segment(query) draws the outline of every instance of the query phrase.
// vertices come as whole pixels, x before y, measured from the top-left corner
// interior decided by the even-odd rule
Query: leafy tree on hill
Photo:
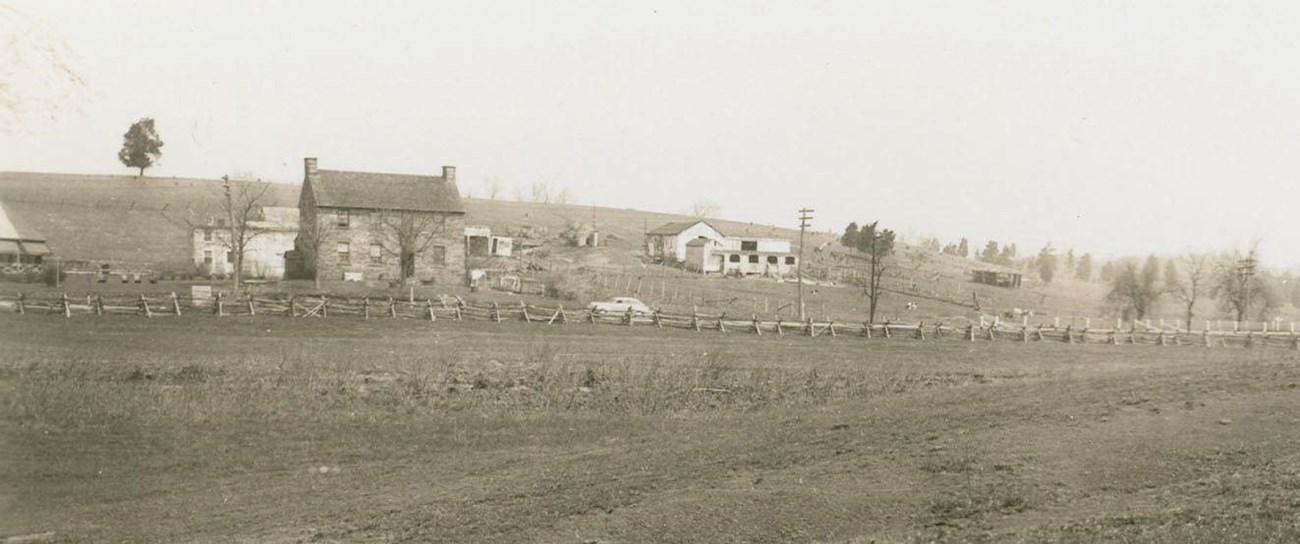
[[[1114,280],[1115,276],[1116,268],[1113,262],[1108,261],[1103,264],[1100,269],[1100,280],[1103,282],[1110,282]]]
[[[1157,284],[1159,276],[1159,266],[1154,256],[1150,256],[1140,270],[1134,261],[1121,262],[1114,273],[1110,291],[1106,297],[1108,301],[1121,305],[1124,319],[1144,319],[1157,305],[1161,292]]]
[[[1075,269],[1075,278],[1084,281],[1091,281],[1092,273],[1092,257],[1090,253],[1086,253],[1078,259]]]
[[[1065,258],[1065,267],[1066,272],[1075,270],[1077,263],[1076,257],[1074,252],[1072,248],[1067,251]]]
[[[996,261],[999,264],[1010,266],[1016,256],[1017,251],[1015,243],[1003,246]]]
[[[1057,257],[1054,250],[1049,242],[1045,247],[1041,249],[1036,259],[1036,265],[1038,269],[1040,277],[1044,282],[1050,284],[1054,277],[1057,266]]]
[[[139,177],[143,177],[145,169],[153,166],[161,156],[161,148],[164,144],[156,130],[154,119],[146,117],[132,124],[124,136],[123,146],[118,155],[119,160],[127,167],[139,169]]]
[[[873,323],[882,291],[882,282],[888,258],[893,254],[896,236],[893,230],[887,229],[879,229],[878,221],[863,225],[858,231],[856,237],[857,247],[868,259],[868,283],[865,289],[865,293],[869,299],[868,321]]]
[[[846,228],[844,234],[841,236],[840,241],[842,245],[851,249],[857,248],[857,242],[860,230],[858,224],[855,222],[851,222]]]
[[[996,241],[990,240],[984,249],[979,255],[979,260],[988,263],[996,263],[1000,255],[999,246]]]
[[[967,259],[970,255],[969,241],[964,237],[960,239],[960,242],[957,249],[957,255]]]

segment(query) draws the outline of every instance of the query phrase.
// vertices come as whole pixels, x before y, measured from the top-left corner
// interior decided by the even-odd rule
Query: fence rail
[[[747,317],[705,313],[671,314],[656,310],[649,314],[605,313],[534,305],[523,301],[516,304],[469,302],[457,296],[417,299],[307,295],[250,295],[197,298],[169,293],[146,295],[25,296],[0,295],[0,309],[22,314],[54,314],[69,318],[80,315],[102,316],[129,315],[151,318],[201,315],[218,317],[279,316],[294,318],[350,317],[368,319],[474,320],[495,322],[518,321],[548,325],[566,325],[572,323],[599,324],[628,327],[648,327],[765,335],[821,337],[854,336],[869,338],[906,338],[920,340],[1055,342],[1074,344],[1109,344],[1300,349],[1300,336],[1291,332],[1221,331],[1205,330],[1197,332],[1134,326],[1130,328],[1082,328],[1047,325],[1030,326],[1009,324],[996,320],[965,324],[884,322],[875,323],[802,320],[764,319],[753,313]]]

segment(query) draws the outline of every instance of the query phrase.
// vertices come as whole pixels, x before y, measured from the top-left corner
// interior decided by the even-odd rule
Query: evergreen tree
[[[1078,259],[1075,269],[1075,278],[1084,281],[1090,281],[1092,276],[1092,257],[1090,253],[1086,253]]]
[[[840,240],[842,245],[851,249],[856,248],[860,229],[856,222],[852,222],[846,227],[845,231]]]
[[[1044,282],[1050,284],[1054,277],[1057,266],[1057,257],[1054,250],[1049,243],[1039,252],[1036,262],[1040,277]]]
[[[981,252],[978,258],[980,261],[988,263],[996,263],[1000,255],[999,246],[996,241],[990,240],[986,245],[985,249]]]

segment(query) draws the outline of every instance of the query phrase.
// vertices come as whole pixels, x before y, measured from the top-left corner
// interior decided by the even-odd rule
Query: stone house
[[[321,281],[382,281],[407,283],[417,281],[427,284],[451,284],[462,282],[465,273],[464,210],[456,183],[455,166],[443,166],[441,176],[376,173],[317,169],[317,158],[304,158],[305,175],[299,202],[300,225],[293,258],[300,262],[302,275],[309,278],[316,273]]]

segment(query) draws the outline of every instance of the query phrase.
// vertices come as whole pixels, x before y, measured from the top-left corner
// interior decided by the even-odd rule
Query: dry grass
[[[1002,541],[1137,542],[1286,540],[1298,534],[1294,518],[1300,499],[1295,451],[1300,367],[1293,353],[1144,347],[888,342],[853,338],[780,338],[636,329],[403,321],[247,319],[212,320],[72,319],[2,316],[4,357],[0,366],[0,481],[8,500],[0,536],[53,531],[60,541],[318,541],[575,542]]]

